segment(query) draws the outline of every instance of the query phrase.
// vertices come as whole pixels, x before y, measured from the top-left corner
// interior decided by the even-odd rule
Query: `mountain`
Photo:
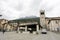
[[[35,16],[29,16],[31,17],[26,17],[18,19],[8,21],[11,22],[18,22],[22,23],[31,22],[38,22],[39,23],[40,22],[40,18]]]

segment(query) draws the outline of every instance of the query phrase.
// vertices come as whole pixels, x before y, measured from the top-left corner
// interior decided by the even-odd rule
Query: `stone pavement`
[[[1,31],[0,34],[0,40],[60,40],[60,34],[52,33],[54,32],[49,32],[46,34],[32,34],[28,33],[30,34],[26,33],[22,33],[10,32],[6,32],[4,35]]]

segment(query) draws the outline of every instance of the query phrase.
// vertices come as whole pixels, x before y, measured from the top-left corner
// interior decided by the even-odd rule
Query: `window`
[[[56,25],[58,22],[59,21],[56,21]]]
[[[41,12],[41,15],[44,15],[44,12]]]

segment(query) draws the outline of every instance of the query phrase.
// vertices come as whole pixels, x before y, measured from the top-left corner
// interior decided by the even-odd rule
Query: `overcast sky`
[[[60,0],[0,0],[0,15],[4,15],[1,17],[0,18],[3,18],[11,20],[20,18],[28,16],[35,16],[39,17],[40,15],[39,16],[39,12],[41,9],[45,9],[46,16],[49,17],[58,17],[59,16],[60,18]]]

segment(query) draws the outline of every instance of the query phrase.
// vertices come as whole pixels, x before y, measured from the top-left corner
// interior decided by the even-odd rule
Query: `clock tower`
[[[45,25],[45,10],[40,10],[40,24],[44,29]]]

